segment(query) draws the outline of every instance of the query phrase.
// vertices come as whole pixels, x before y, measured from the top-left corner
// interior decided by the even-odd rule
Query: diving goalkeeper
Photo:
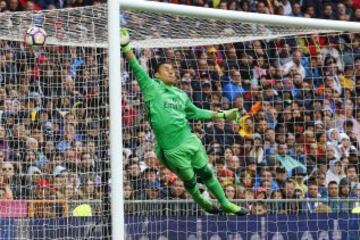
[[[126,29],[122,28],[120,32],[122,51],[125,55],[143,93],[145,108],[148,120],[155,134],[157,142],[155,148],[156,153],[161,163],[163,164],[178,176],[184,183],[185,189],[200,206],[208,213],[216,214],[221,211],[208,199],[202,196],[197,185],[197,175],[210,191],[218,200],[221,206],[222,211],[230,214],[243,215],[247,214],[247,209],[238,206],[232,203],[227,199],[223,190],[219,182],[216,177],[208,166],[208,158],[204,148],[201,142],[196,135],[191,132],[187,119],[196,119],[205,120],[218,119],[235,120],[238,116],[238,109],[232,109],[227,111],[217,112],[197,108],[190,100],[185,92],[174,86],[176,82],[175,72],[171,64],[167,63],[160,63],[157,67],[155,74],[156,79],[151,79],[147,73],[142,69],[131,48],[129,35]]]

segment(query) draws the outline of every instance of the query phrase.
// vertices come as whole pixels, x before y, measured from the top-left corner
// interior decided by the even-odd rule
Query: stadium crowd
[[[107,85],[107,53],[102,49],[78,47],[53,46],[48,45],[43,49],[33,49],[18,42],[0,40],[0,47],[0,196],[1,200],[23,199],[32,200],[92,200],[101,199],[104,195],[104,173],[108,172],[109,167],[108,148],[108,113],[106,109],[108,104]],[[100,1],[27,1],[9,0],[11,1],[0,1],[0,11],[17,11],[74,7],[100,3]],[[61,27],[58,21],[57,26]]]
[[[173,63],[177,72],[178,84],[191,98],[198,107],[216,110],[235,107],[240,109],[242,118],[235,122],[214,121],[210,122],[193,121],[190,126],[204,144],[209,156],[209,162],[221,182],[229,199],[258,199],[248,203],[254,214],[296,212],[304,209],[309,212],[338,212],[347,211],[352,207],[348,204],[330,199],[360,198],[359,166],[360,136],[360,34],[341,34],[319,34],[219,45],[172,49],[149,49],[136,51],[141,63],[151,73],[159,59],[165,59]],[[99,199],[103,193],[101,186],[105,185],[102,174],[108,170],[108,136],[107,55],[102,49],[74,47],[55,47],[47,46],[41,54],[36,54],[19,43],[0,41],[0,100],[1,104],[0,147],[0,199]],[[154,136],[144,114],[142,96],[138,85],[123,60],[122,69],[123,96],[122,94],[124,161],[124,199],[189,199],[182,183],[176,176],[160,164],[153,150]],[[174,0],[169,2],[227,9],[293,16],[356,21],[360,16],[360,1],[292,1],[236,1]],[[15,11],[62,8],[96,4],[101,1],[28,1],[10,0],[0,2],[0,11]],[[293,204],[267,206],[260,199],[296,199],[300,198],[322,198],[328,200],[327,204],[310,203],[305,205]],[[203,194],[211,195],[203,188]]]
[[[106,92],[103,88],[100,95],[99,85],[105,87],[104,78],[99,77],[104,74],[103,67],[94,50],[72,47],[66,48],[48,47],[47,51],[36,55],[27,48],[20,47],[19,43],[2,41],[0,45],[1,113],[0,138],[0,188],[0,199],[100,199],[102,164],[108,164],[106,149],[108,132],[104,130],[99,135],[99,129],[107,129],[105,108],[107,99]],[[94,73],[92,78],[88,78],[90,72]],[[75,63],[75,57],[79,62]],[[89,62],[93,64],[84,65]]]
[[[360,134],[360,35],[351,33],[337,34],[313,34],[309,35],[229,44],[169,49],[150,49],[136,51],[141,63],[152,75],[155,64],[164,59],[174,64],[178,79],[178,86],[184,90],[198,107],[215,110],[239,108],[242,116],[239,121],[225,122],[220,120],[209,122],[193,121],[191,125],[193,132],[197,134],[204,144],[209,156],[209,163],[217,174],[229,199],[258,199],[247,204],[254,214],[294,212],[348,212],[355,205],[338,199],[360,198],[359,166]],[[123,106],[124,126],[125,190],[125,199],[189,199],[182,183],[176,176],[160,164],[153,150],[154,137],[144,115],[140,90],[130,71],[123,64]],[[303,1],[207,1],[203,0],[189,1],[173,0],[168,2],[226,9],[293,16],[356,21],[360,6],[358,1]],[[302,199],[319,198],[324,199],[324,203],[290,204],[265,205],[262,199]],[[203,194],[213,197],[203,188]]]

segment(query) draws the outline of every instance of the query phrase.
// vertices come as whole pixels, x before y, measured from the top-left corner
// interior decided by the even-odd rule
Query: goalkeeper
[[[238,116],[238,109],[234,109],[221,112],[216,112],[197,108],[190,100],[185,92],[174,86],[176,83],[176,78],[174,70],[171,64],[167,63],[160,63],[157,67],[155,75],[156,79],[151,79],[147,73],[142,69],[135,56],[130,45],[130,38],[126,28],[120,29],[121,37],[121,42],[122,50],[126,57],[143,93],[145,108],[148,120],[155,134],[157,142],[155,148],[159,160],[163,164],[178,176],[184,183],[186,191],[191,194],[195,202],[199,204],[206,212],[214,214],[221,212],[211,201],[203,196],[200,192],[196,180],[198,176],[211,192],[218,200],[223,211],[230,214],[243,215],[247,214],[247,210],[232,203],[227,199],[223,190],[219,182],[216,177],[208,166],[208,158],[204,148],[200,140],[191,131],[187,119],[196,119],[205,120],[218,119],[235,120]]]

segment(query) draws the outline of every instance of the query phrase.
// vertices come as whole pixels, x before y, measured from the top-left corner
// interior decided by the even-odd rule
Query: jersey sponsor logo
[[[164,105],[163,105],[165,109],[172,109],[179,110],[183,108],[182,103],[178,101],[179,100],[175,98],[171,98],[170,100],[164,102]]]

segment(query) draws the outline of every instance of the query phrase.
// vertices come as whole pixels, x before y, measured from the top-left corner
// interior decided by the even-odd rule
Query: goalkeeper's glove
[[[231,121],[237,120],[236,121],[240,118],[240,112],[238,108],[236,108],[232,109],[223,111],[217,113],[217,118],[219,119],[223,119]]]
[[[126,28],[121,28],[120,31],[120,42],[122,50],[125,54],[126,54],[132,50],[132,48],[130,42],[130,37],[128,32]]]

